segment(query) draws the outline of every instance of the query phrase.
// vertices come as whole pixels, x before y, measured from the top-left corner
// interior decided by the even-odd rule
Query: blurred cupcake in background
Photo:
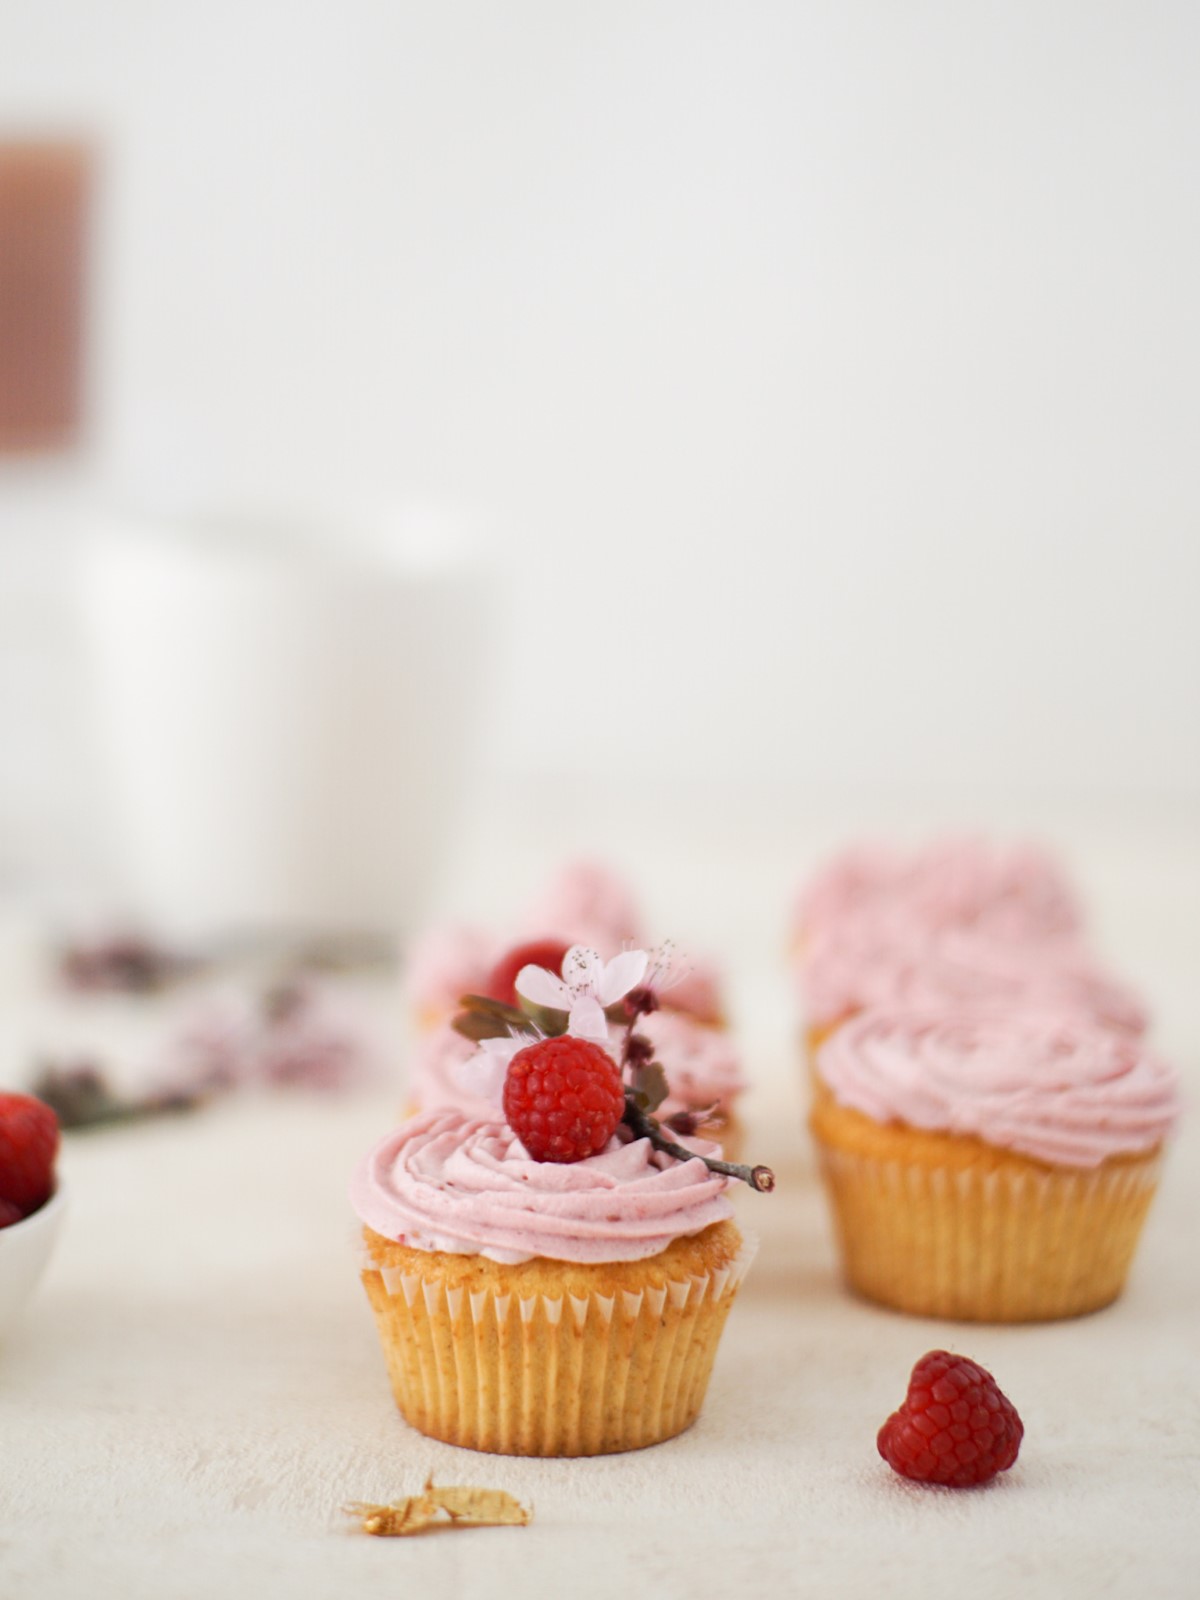
[[[746,1086],[740,1053],[728,1032],[705,1025],[680,1011],[662,1009],[642,1019],[641,1030],[655,1047],[655,1058],[663,1065],[669,1092],[658,1114],[668,1125],[719,1145],[728,1160],[740,1160],[745,1134],[737,1113],[737,1104]]]
[[[980,927],[949,926],[933,931],[875,921],[848,924],[817,939],[800,965],[799,982],[813,1050],[841,1023],[870,1007],[902,1005],[937,1009],[953,1007],[1056,1009],[1086,1017],[1137,1036],[1146,1031],[1147,1012],[1138,994],[1107,971],[1075,940],[1029,938],[1017,941]]]
[[[802,951],[811,941],[856,924],[875,922],[931,932],[946,928],[984,928],[997,938],[1045,940],[1079,935],[1083,919],[1077,896],[1061,868],[1047,852],[1027,842],[1004,847],[973,837],[943,839],[906,852],[880,843],[860,843],[843,850],[811,877],[796,898],[792,931],[797,949]]]
[[[474,1087],[466,1065],[475,1055],[479,1047],[477,1042],[464,1036],[449,1022],[441,1022],[418,1040],[410,1058],[407,1085],[406,1113],[410,1115],[437,1108],[456,1108],[468,1116],[487,1117],[497,1115],[498,1102],[494,1096]]]
[[[792,966],[804,1015],[807,1061],[836,1027],[873,1006],[1061,1010],[1139,1036],[1147,1027],[1147,1011],[1140,997],[1096,959],[1085,942],[1079,900],[1062,870],[1046,852],[1030,844],[1001,847],[977,839],[952,838],[906,852],[874,844],[848,848],[815,874],[796,898]],[[820,1078],[812,1078],[814,1092],[821,1093]]]
[[[455,924],[433,927],[415,939],[408,952],[405,967],[405,985],[415,1025],[422,1030],[432,1029],[453,1014],[463,994],[480,992],[486,981],[494,957],[494,940],[485,930],[467,925]]]
[[[587,944],[607,959],[625,947],[645,944],[645,934],[641,913],[631,886],[619,873],[596,861],[580,860],[568,863],[558,870],[517,920],[517,931],[524,940],[551,936],[565,938],[569,944]]]
[[[452,925],[432,928],[414,942],[407,961],[406,988],[416,1027],[426,1030],[451,1017],[465,994],[479,994],[509,1004],[515,1004],[514,978],[525,964],[559,969],[569,947],[583,945],[609,960],[623,949],[648,943],[633,890],[624,877],[599,862],[581,860],[565,864],[514,919],[510,929],[490,932],[476,926]],[[716,963],[700,957],[680,966],[661,1001],[666,1007],[686,1012],[709,1025],[721,1025],[725,1015],[721,978]]]

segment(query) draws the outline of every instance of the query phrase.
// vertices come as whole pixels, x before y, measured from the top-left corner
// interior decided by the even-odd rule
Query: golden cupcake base
[[[1159,1151],[1113,1158],[1090,1170],[1053,1166],[964,1137],[882,1124],[836,1103],[827,1093],[814,1104],[810,1119],[831,1204],[845,1277],[852,1288],[871,1300],[907,1313],[958,1320],[1014,1322],[1067,1318],[1100,1309],[1120,1295],[1159,1176]]]
[[[693,1423],[702,1405],[723,1325],[752,1254],[733,1223],[726,1220],[639,1262],[585,1265],[541,1259],[505,1266],[478,1256],[414,1250],[364,1229],[367,1259],[361,1276],[376,1319],[394,1397],[405,1420],[430,1437],[481,1451],[528,1456],[587,1456],[641,1448],[673,1437]]]

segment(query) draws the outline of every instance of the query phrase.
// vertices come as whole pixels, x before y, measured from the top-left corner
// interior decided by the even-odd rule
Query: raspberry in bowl
[[[53,1250],[65,1204],[61,1181],[56,1179],[55,1164],[59,1140],[57,1120],[52,1110],[38,1099],[22,1094],[0,1093],[0,1337],[5,1333],[30,1298]]]

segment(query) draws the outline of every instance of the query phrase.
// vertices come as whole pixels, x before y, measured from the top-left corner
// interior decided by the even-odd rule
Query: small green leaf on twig
[[[659,1062],[652,1060],[635,1068],[632,1074],[631,1092],[642,1112],[653,1113],[667,1097],[669,1089],[665,1071]]]
[[[522,999],[522,1025],[526,1027],[531,1025],[541,1034],[546,1037],[556,1037],[566,1034],[569,1023],[569,1016],[566,1011],[539,1005],[529,1001]]]

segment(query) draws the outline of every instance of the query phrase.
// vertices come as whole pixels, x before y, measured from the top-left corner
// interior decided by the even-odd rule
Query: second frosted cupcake
[[[871,1299],[919,1315],[1002,1322],[1068,1317],[1100,1308],[1120,1294],[1158,1181],[1162,1145],[1178,1117],[1177,1077],[1136,1039],[1078,1017],[1032,1014],[933,1013],[879,1009],[850,1020],[820,1047],[815,1065],[825,1091],[815,1099],[811,1119],[849,1285]]]

